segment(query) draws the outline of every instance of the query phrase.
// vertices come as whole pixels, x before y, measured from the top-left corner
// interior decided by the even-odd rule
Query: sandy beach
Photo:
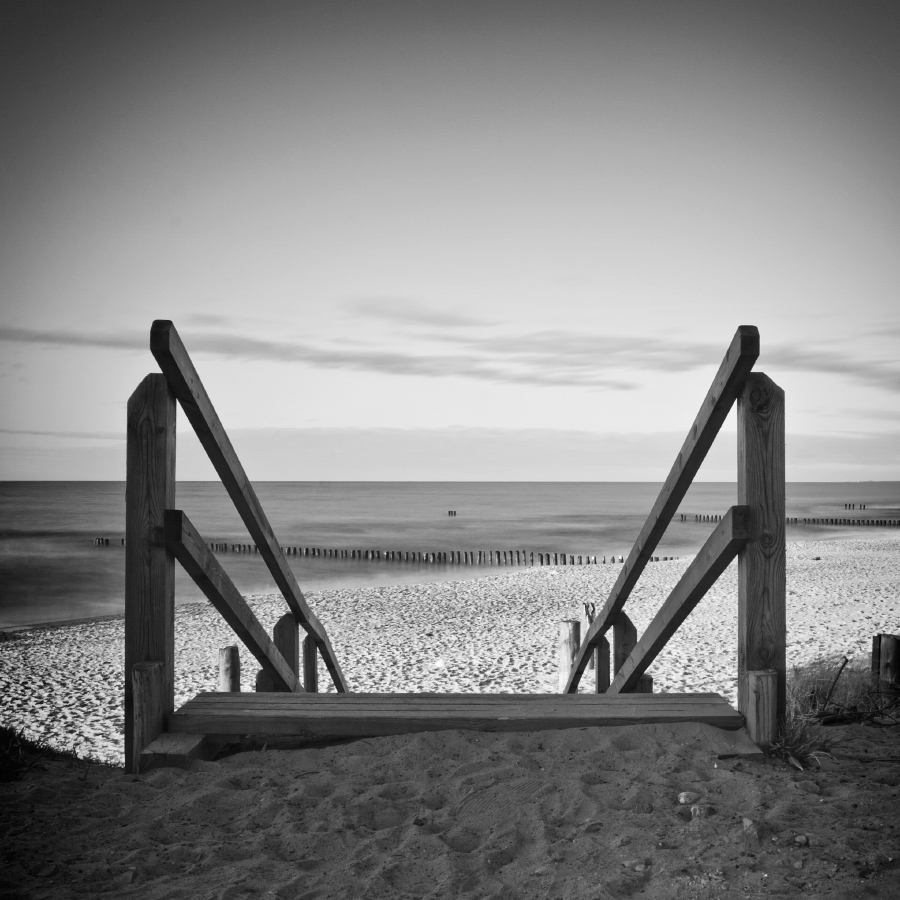
[[[831,751],[816,768],[800,771],[770,759],[736,757],[724,731],[698,724],[589,728],[560,732],[496,734],[455,731],[311,745],[252,744],[214,761],[126,777],[121,765],[122,622],[108,620],[24,632],[0,645],[0,723],[114,764],[108,767],[50,760],[0,789],[0,892],[11,900],[97,896],[153,898],[479,898],[668,898],[794,896],[830,898],[892,897],[900,859],[899,728],[831,727]],[[465,582],[311,594],[309,600],[327,627],[354,690],[554,691],[556,626],[586,599],[603,602],[618,566],[530,570]],[[867,659],[873,633],[898,630],[900,619],[900,540],[877,539],[788,545],[788,659],[792,665],[829,653]],[[652,670],[658,691],[716,690],[733,700],[736,584],[733,567],[692,615]],[[212,609],[200,604],[177,609],[177,702],[215,685],[217,648],[233,640]],[[651,564],[628,608],[639,629],[644,627],[689,560]],[[268,628],[283,611],[276,597],[255,597],[251,603]],[[244,689],[249,689],[257,665],[243,655]]]
[[[326,626],[353,691],[556,692],[556,643],[559,620],[578,615],[583,601],[603,602],[617,577],[619,566],[542,567],[469,581],[310,593],[307,599]],[[16,639],[0,644],[0,724],[24,729],[27,735],[117,765],[122,765],[123,620],[108,620],[17,633]],[[800,664],[821,656],[869,657],[873,634],[900,631],[900,538],[790,543],[787,548],[788,594],[787,600],[788,664]],[[736,563],[727,571],[683,625],[651,668],[656,692],[715,691],[736,702]],[[216,689],[218,648],[239,641],[208,603],[176,608],[176,706],[202,690]],[[626,609],[641,632],[689,563],[690,558],[649,564]],[[286,609],[280,596],[250,597],[250,603],[268,630]],[[242,689],[252,690],[258,664],[241,645]],[[333,688],[320,663],[320,684]]]

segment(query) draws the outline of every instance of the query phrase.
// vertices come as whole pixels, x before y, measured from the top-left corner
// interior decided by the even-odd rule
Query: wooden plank
[[[171,509],[165,511],[165,533],[166,545],[243,643],[260,663],[264,671],[273,681],[279,690],[293,691],[302,690],[295,674],[278,650],[208,546],[182,511]]]
[[[126,772],[131,773],[140,771],[142,754],[146,747],[164,731],[167,717],[165,687],[165,666],[161,661],[135,663],[131,669],[133,713],[133,738],[130,746],[132,757],[126,760]]]
[[[262,507],[206,391],[172,322],[157,319],[151,327],[150,348],[235,506],[290,609],[299,623],[315,640],[337,691],[349,690],[324,627],[309,607],[276,538]]]
[[[617,673],[609,689],[609,694],[626,693],[635,688],[641,675],[645,672],[672,636],[749,539],[749,508],[741,506],[731,508],[707,540],[666,600]]]
[[[175,398],[163,375],[151,374],[145,377],[129,399],[127,408],[126,473],[126,497],[124,698],[125,718],[125,761],[129,771],[135,771],[143,745],[135,741],[135,717],[132,673],[136,664],[154,661],[162,664],[164,714],[172,713],[174,706],[174,562],[163,541],[164,511],[175,502]]]
[[[232,699],[234,695],[203,694],[203,702],[190,701],[170,718],[169,731],[218,734],[299,734],[315,736],[369,736],[452,729],[520,731],[660,722],[699,721],[730,729],[741,728],[744,719],[718,695],[578,695],[574,697],[541,694],[521,704],[509,699],[525,695],[494,696],[493,703],[467,702],[478,695],[446,695],[422,699],[420,695],[362,695],[369,703],[347,702],[344,696],[332,694],[242,694],[245,703],[239,707],[231,702],[217,702],[219,697]]]
[[[305,706],[320,705],[326,706],[340,702],[344,708],[379,706],[421,704],[425,706],[480,705],[487,707],[509,704],[530,705],[582,705],[588,707],[610,701],[619,702],[670,704],[677,698],[678,703],[701,703],[721,696],[713,692],[693,692],[681,694],[660,694],[652,696],[626,695],[615,697],[610,695],[580,694],[576,695],[544,694],[409,693],[305,694],[301,698]],[[208,703],[217,707],[229,705],[255,707],[265,706],[295,708],[299,702],[296,696],[283,694],[225,694],[209,691],[201,692],[187,702],[191,704]]]
[[[140,771],[161,767],[175,767],[187,769],[195,759],[208,759],[212,757],[212,748],[204,735],[185,733],[167,733],[157,736],[140,754]]]
[[[779,720],[784,717],[786,702],[786,606],[785,491],[785,415],[784,392],[764,374],[756,373],[747,379],[738,403],[738,502],[750,508],[749,539],[738,555],[738,708],[745,716],[760,708],[750,695],[749,671],[774,670],[777,674],[775,714]],[[775,727],[775,723],[752,725],[753,732],[768,733]]]
[[[612,625],[625,603],[676,511],[736,399],[759,354],[759,333],[755,326],[739,326],[674,464],[601,612],[597,616],[583,639],[571,671],[566,691],[575,693],[592,648]]]

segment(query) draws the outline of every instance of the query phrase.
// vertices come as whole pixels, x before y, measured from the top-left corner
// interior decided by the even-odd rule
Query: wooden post
[[[581,627],[581,634],[586,634],[589,627],[593,620],[595,613],[595,604],[592,602],[585,602],[582,604]],[[588,670],[594,669],[596,665],[596,650],[590,655],[587,666]]]
[[[572,663],[580,644],[580,622],[574,619],[561,621],[559,628],[558,651],[559,673],[559,692],[564,693],[571,669]]]
[[[299,676],[299,654],[300,650],[299,631],[299,624],[292,613],[286,613],[276,623],[273,629],[273,643],[295,675]]]
[[[277,689],[273,680],[263,669],[257,670],[255,681],[255,692],[275,692]]]
[[[892,690],[900,692],[900,636],[888,634],[879,634],[873,637],[872,666],[872,673],[879,686],[890,685]]]
[[[762,670],[746,672],[746,693],[749,705],[747,710],[741,710],[746,717],[748,734],[753,742],[762,749],[767,749],[775,738],[779,719],[777,711],[779,675],[775,670]]]
[[[174,711],[174,558],[166,549],[164,539],[164,512],[175,504],[175,397],[162,374],[149,374],[129,398],[127,409],[126,491],[124,709],[125,715],[125,766],[128,773],[139,771],[140,751],[163,730],[165,717]],[[145,714],[134,707],[134,669],[137,664],[155,662],[161,665],[160,714],[155,724],[144,718],[139,723],[135,716]]]
[[[634,689],[633,693],[653,693],[653,677],[647,673],[643,673],[640,677],[636,686]]]
[[[595,689],[595,693],[605,693],[610,685],[610,644],[604,636],[596,647],[596,666]]]
[[[217,691],[222,692],[241,692],[239,649],[237,645],[231,645],[220,649],[218,656],[219,670]]]
[[[750,508],[750,539],[738,554],[738,709],[745,715],[750,736],[758,735],[763,742],[769,741],[786,712],[786,637],[785,472],[785,406],[783,390],[762,373],[751,373],[747,378],[737,402],[738,468],[738,503]],[[774,673],[774,687],[753,673]],[[760,720],[758,716],[769,716],[771,720]]]
[[[315,643],[312,637],[307,635],[303,643],[303,682],[305,691],[311,693],[318,693],[317,663],[317,652]]]
[[[164,720],[166,713],[165,668],[162,662],[137,662],[131,668],[132,693],[132,738],[131,745],[134,755],[130,760],[126,756],[126,768],[129,773],[136,773],[140,771],[140,751],[149,745],[164,729]]]
[[[616,618],[613,625],[613,672],[617,673],[628,658],[637,643],[637,635],[636,628],[627,615],[622,611]]]
[[[299,625],[292,613],[287,613],[278,620],[273,628],[273,643],[295,675],[299,675]],[[255,686],[256,692],[274,692],[279,690],[271,676],[261,669],[257,672]]]

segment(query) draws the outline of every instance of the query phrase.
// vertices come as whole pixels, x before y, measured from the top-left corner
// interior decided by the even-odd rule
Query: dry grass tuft
[[[28,739],[22,731],[0,726],[0,783],[20,780],[32,769],[45,768],[48,763],[82,766],[85,768],[84,777],[91,765],[105,765],[101,761],[88,757],[81,757],[72,750],[59,750],[49,747],[44,741]]]
[[[804,665],[792,667],[787,680],[787,715],[769,752],[800,769],[816,761],[818,754],[827,754],[830,742],[824,725],[868,721],[878,724],[900,724],[900,694],[874,679],[866,660],[850,662],[845,656],[818,659]]]

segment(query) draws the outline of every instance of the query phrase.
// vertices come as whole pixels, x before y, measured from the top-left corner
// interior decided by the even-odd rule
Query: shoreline
[[[604,602],[619,572],[619,566],[541,567],[472,580],[309,593],[310,604],[327,629],[352,691],[382,691],[555,693],[557,689],[557,637],[559,620],[579,615],[582,601]],[[124,721],[121,696],[124,661],[124,619],[114,616],[73,625],[34,629],[0,645],[0,722],[60,748],[121,764]],[[900,538],[891,539],[792,543],[788,545],[787,650],[789,667],[824,656],[846,655],[857,660],[867,659],[874,633],[900,631]],[[734,704],[737,675],[737,566],[732,564],[676,633],[651,668],[656,692],[716,691]],[[258,664],[211,606],[203,602],[176,607],[176,705],[216,685],[218,648],[237,643],[241,658],[242,690],[251,692]],[[628,613],[641,633],[691,560],[683,559],[649,565],[628,602]],[[268,632],[285,610],[280,594],[248,596],[248,602]],[[320,685],[334,690],[320,660]]]
[[[382,588],[407,587],[423,584],[450,584],[477,581],[483,578],[509,574],[524,574],[541,571],[554,566],[535,566],[514,567],[502,566],[496,572],[487,567],[456,568],[449,570],[455,573],[471,572],[467,577],[451,577],[418,582],[405,580],[369,586],[337,586],[321,590],[304,591],[304,596],[339,591],[355,591]],[[829,534],[810,533],[787,541],[786,544],[798,544],[844,542],[866,542],[874,540],[893,540],[900,543],[900,533],[895,529],[883,527],[873,527],[864,535],[859,535],[856,529],[833,526],[836,530]],[[124,611],[117,613],[110,613],[59,620],[22,624],[0,625],[0,645],[6,640],[17,640],[19,635],[23,632],[62,628],[119,619],[124,620]],[[557,566],[563,570],[571,568],[598,568],[615,570],[620,564],[601,564],[594,566]],[[190,600],[180,604],[176,602],[176,608],[207,604],[205,599]],[[267,591],[250,592],[244,596],[281,596],[277,592]],[[677,557],[676,561],[691,562],[697,553],[691,553]],[[798,526],[811,529],[824,526]],[[4,638],[3,635],[17,635],[12,638]]]

